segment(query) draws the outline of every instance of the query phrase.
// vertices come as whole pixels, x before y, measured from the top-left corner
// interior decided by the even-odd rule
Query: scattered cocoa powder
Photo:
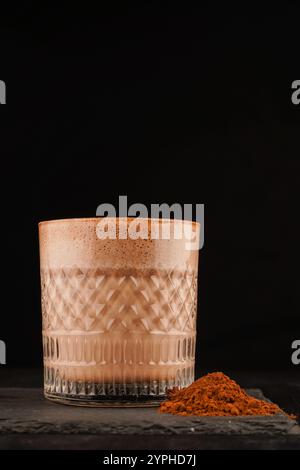
[[[209,416],[230,416],[253,415],[274,415],[278,413],[285,413],[277,405],[269,402],[251,397],[233,380],[221,372],[215,372],[207,375],[197,380],[186,388],[180,390],[177,388],[170,390],[168,394],[168,400],[162,403],[159,410],[160,412],[186,416],[186,415]]]

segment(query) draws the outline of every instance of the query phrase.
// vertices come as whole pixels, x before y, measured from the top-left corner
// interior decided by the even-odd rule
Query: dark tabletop
[[[1,382],[0,391],[0,449],[127,449],[167,449],[300,449],[300,428],[296,420],[291,420],[285,414],[268,417],[253,416],[247,417],[185,417],[162,414],[155,408],[123,409],[86,408],[60,405],[44,399],[41,386],[41,370],[7,369],[1,368],[0,373]],[[242,386],[252,385],[256,388],[249,393],[260,398],[266,397],[277,403],[288,413],[300,413],[300,382],[296,374],[247,372],[249,373],[230,373],[231,377],[237,379]]]

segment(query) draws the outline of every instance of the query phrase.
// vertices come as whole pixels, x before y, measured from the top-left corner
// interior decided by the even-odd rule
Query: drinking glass
[[[167,390],[176,387],[183,388],[194,381],[197,297],[198,250],[189,249],[191,236],[199,236],[199,223],[164,219],[98,218],[43,221],[39,225],[41,286],[44,367],[44,391],[46,398],[68,404],[91,406],[155,406],[166,397]],[[109,230],[103,231],[103,223],[115,228],[113,238]],[[180,223],[182,230],[180,238]]]

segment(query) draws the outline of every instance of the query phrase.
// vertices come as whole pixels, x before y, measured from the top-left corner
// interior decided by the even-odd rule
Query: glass
[[[116,224],[115,239],[107,238],[99,228],[99,218],[44,221],[39,224],[44,367],[44,390],[46,398],[64,403],[88,406],[153,406],[166,397],[167,388],[188,386],[194,379],[197,297],[198,250],[187,249],[187,241],[191,234],[199,233],[199,223],[164,219],[141,219],[113,218],[105,219],[106,224]],[[129,224],[134,224],[140,235],[128,235]],[[184,234],[181,239],[176,239],[175,231],[181,223]],[[168,224],[171,228],[167,239],[162,238],[162,232]],[[154,232],[160,236],[155,239],[151,238]]]

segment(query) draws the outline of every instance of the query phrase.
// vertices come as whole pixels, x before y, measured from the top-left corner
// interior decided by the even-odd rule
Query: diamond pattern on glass
[[[75,267],[71,269],[50,270],[41,272],[43,325],[44,331],[59,330],[71,331],[71,330],[107,332],[143,333],[180,333],[192,331],[195,327],[197,295],[197,280],[194,272],[173,270],[154,270],[144,273],[125,274],[117,271],[106,272],[99,269],[91,269],[85,270]]]

